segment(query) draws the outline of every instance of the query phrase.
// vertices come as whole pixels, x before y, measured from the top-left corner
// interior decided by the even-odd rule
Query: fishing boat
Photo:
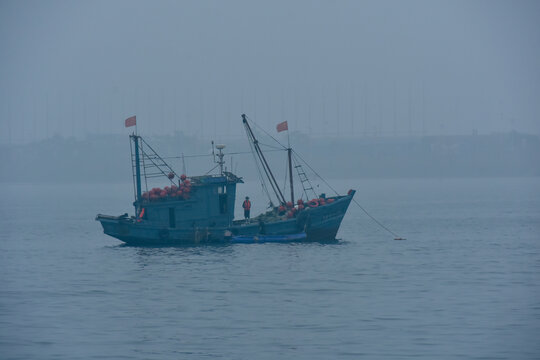
[[[323,194],[317,195],[301,164],[295,161],[295,167],[303,192],[301,198],[295,201],[293,177],[293,156],[297,153],[289,146],[282,149],[287,152],[290,199],[286,199],[278,184],[247,117],[244,113],[242,120],[260,175],[264,177],[262,183],[269,197],[269,207],[267,211],[249,219],[234,219],[236,186],[243,183],[243,179],[224,168],[224,145],[215,145],[218,152],[215,156],[217,173],[197,176],[179,175],[141,136],[134,133],[130,135],[130,143],[134,191],[134,215],[125,214],[117,216],[98,214],[95,219],[101,223],[104,233],[131,245],[150,246],[219,243],[330,241],[334,240],[356,190],[349,190],[346,195],[327,196]],[[169,183],[163,188],[148,188],[148,180],[153,177],[161,177]]]

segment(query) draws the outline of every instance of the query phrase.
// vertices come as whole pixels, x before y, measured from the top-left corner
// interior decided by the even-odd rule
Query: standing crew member
[[[250,219],[250,213],[251,203],[248,196],[246,196],[242,206],[244,209],[244,216],[246,220]]]

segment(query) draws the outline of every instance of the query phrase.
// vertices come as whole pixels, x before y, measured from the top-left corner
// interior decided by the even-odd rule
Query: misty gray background
[[[78,1],[0,1],[0,142],[3,164],[2,181],[20,181],[39,173],[55,180],[60,171],[78,166],[76,173],[84,172],[80,164],[113,170],[126,163],[128,148],[124,119],[136,114],[139,133],[151,137],[169,155],[208,152],[210,138],[247,150],[239,114],[246,113],[274,135],[277,122],[288,120],[295,146],[312,157],[326,173],[340,171],[337,176],[492,175],[540,175],[536,159],[540,146],[540,3],[536,1]],[[360,171],[333,169],[331,153],[350,159],[362,158],[352,166]],[[124,173],[100,175],[104,180],[123,179],[129,172],[129,165]],[[44,165],[42,154],[53,160]]]
[[[197,359],[222,358],[313,359],[465,358],[536,359],[540,353],[539,260],[540,203],[540,1],[0,1],[0,357],[74,359],[98,357]],[[396,241],[352,203],[342,224],[338,244],[273,244],[164,248],[129,247],[106,235],[94,218],[97,213],[117,215],[133,211],[128,129],[124,128],[124,119],[136,114],[139,132],[164,156],[200,154],[205,157],[187,158],[187,175],[200,175],[211,169],[210,140],[227,144],[227,153],[249,150],[241,123],[242,112],[284,143],[288,134],[275,132],[275,124],[288,120],[292,146],[341,193],[357,188],[356,200],[385,226],[408,240]],[[255,215],[267,204],[257,180],[251,155],[226,155],[227,165],[247,181],[238,187],[238,197],[251,196]],[[267,154],[280,185],[285,184],[286,154],[275,151]],[[176,158],[168,160],[179,173],[182,163]],[[328,190],[318,181],[317,193]],[[271,143],[258,129],[262,142]]]

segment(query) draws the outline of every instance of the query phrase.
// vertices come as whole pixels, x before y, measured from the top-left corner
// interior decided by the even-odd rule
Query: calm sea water
[[[2,185],[0,220],[0,359],[209,359],[329,359],[344,358],[390,359],[413,358],[442,359],[540,359],[540,179],[398,179],[394,180],[345,180],[332,182],[339,190],[358,189],[357,199],[379,219],[408,240],[395,241],[352,205],[341,227],[339,244],[265,244],[171,248],[128,247],[105,235],[94,218],[97,213],[120,214],[132,210],[132,185]],[[238,196],[251,195],[257,212],[265,203],[256,184],[241,185]]]

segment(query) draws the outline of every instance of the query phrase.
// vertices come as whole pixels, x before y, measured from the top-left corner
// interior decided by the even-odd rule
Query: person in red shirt
[[[242,206],[244,210],[244,216],[246,220],[248,220],[250,219],[250,215],[251,203],[248,196],[246,196]]]

